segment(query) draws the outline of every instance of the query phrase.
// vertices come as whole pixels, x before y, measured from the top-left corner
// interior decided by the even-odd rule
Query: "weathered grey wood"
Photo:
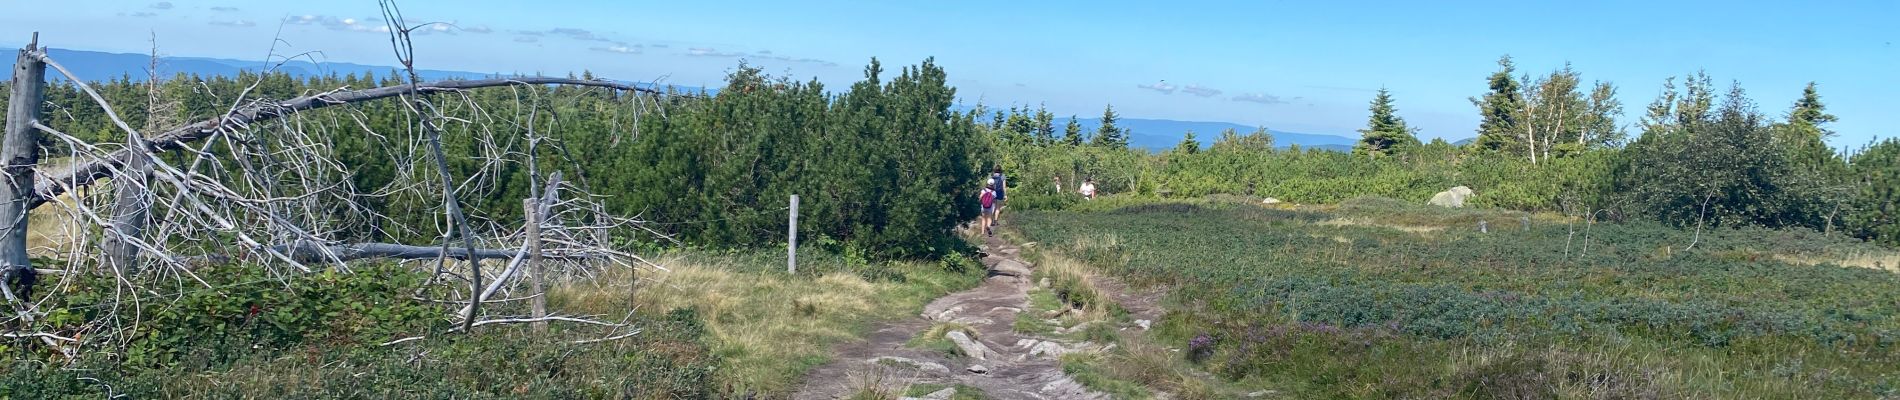
[[[123,172],[129,176],[114,177],[115,197],[111,212],[111,229],[114,233],[104,236],[104,245],[107,264],[120,274],[137,274],[139,267],[140,249],[134,244],[136,240],[142,240],[152,202],[150,197],[148,183],[152,170],[150,155],[142,151],[131,152]],[[127,149],[143,149],[145,142],[136,136],[128,135]]]
[[[310,263],[333,261],[346,261],[377,258],[410,260],[433,259],[440,257],[459,260],[467,260],[472,256],[475,260],[509,259],[522,254],[520,250],[476,248],[472,252],[459,247],[453,247],[445,253],[440,246],[421,246],[387,243],[359,243],[323,245],[304,242],[292,245],[280,245],[270,246],[270,250],[284,254],[299,262]],[[185,264],[226,263],[240,261],[230,256],[221,254],[180,258]],[[597,257],[592,255],[550,255],[542,254],[542,258],[573,259],[586,259]]]
[[[531,317],[539,319],[546,316],[546,302],[543,281],[545,274],[544,265],[541,261],[541,209],[535,198],[523,199],[524,212],[527,221],[525,231],[527,238],[529,258],[527,262],[530,275],[530,284],[533,295]],[[546,321],[537,321],[532,324],[532,328],[537,332],[545,332],[547,328]]]
[[[32,274],[31,267],[27,254],[26,237],[31,199],[37,198],[34,193],[35,171],[40,155],[39,139],[41,134],[32,124],[39,119],[43,98],[45,66],[35,54],[39,51],[36,33],[33,42],[19,50],[12,76],[12,81],[3,140],[0,140],[0,162],[4,162],[4,182],[0,182],[0,223],[0,276],[9,277],[18,274]],[[1,283],[0,290],[10,300],[14,300],[14,294]]]
[[[799,202],[799,196],[794,194],[790,196],[789,205],[788,230],[788,274],[796,274],[796,269],[797,228],[797,221]]]
[[[150,136],[147,140],[150,153],[158,154],[179,149],[186,144],[207,138],[222,130],[237,129],[259,122],[285,117],[302,111],[400,96],[408,92],[412,86],[404,84],[370,89],[321,93],[278,102],[251,104],[222,116],[175,128]],[[92,185],[99,179],[109,177],[128,159],[129,150],[122,149],[97,160],[89,160],[72,165],[68,170],[48,171],[48,179],[37,188],[36,195],[28,199],[25,208],[34,208],[69,190]],[[657,91],[614,82],[544,77],[520,77],[471,80],[456,80],[422,83],[414,88],[420,94],[452,92],[481,88],[514,85],[563,85],[595,87],[661,94]]]

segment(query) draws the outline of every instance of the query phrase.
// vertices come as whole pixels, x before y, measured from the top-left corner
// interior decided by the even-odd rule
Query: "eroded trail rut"
[[[979,287],[936,299],[917,317],[880,324],[863,340],[838,347],[834,360],[809,372],[804,385],[793,397],[797,399],[833,399],[851,396],[876,381],[895,389],[911,384],[965,385],[980,389],[986,397],[996,399],[1107,399],[1106,395],[1089,390],[1063,374],[1058,359],[1063,353],[1103,351],[1103,345],[1017,333],[1010,329],[1016,318],[1041,318],[1025,314],[1029,306],[1028,292],[1036,286],[1030,277],[1034,266],[1020,257],[1020,248],[999,238],[988,237],[982,247],[988,276]],[[907,343],[943,321],[963,325],[976,332],[973,346],[959,346],[982,355],[948,355],[940,351],[905,347]],[[1151,298],[1115,293],[1111,295],[1137,318],[1152,319],[1156,311]],[[1108,284],[1116,290],[1122,286]]]

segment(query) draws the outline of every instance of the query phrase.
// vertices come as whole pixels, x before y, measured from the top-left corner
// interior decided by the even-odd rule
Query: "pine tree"
[[[1034,116],[1035,137],[1037,145],[1045,145],[1054,143],[1056,139],[1055,134],[1055,128],[1053,124],[1054,117],[1052,113],[1048,112],[1045,107],[1039,106]]]
[[[1110,104],[1105,109],[1098,128],[1093,138],[1093,145],[1119,149],[1127,148],[1128,143],[1128,131],[1115,125],[1119,118]]]
[[[1183,140],[1176,146],[1174,150],[1176,153],[1187,154],[1194,154],[1199,152],[1201,144],[1196,140],[1194,132],[1191,129],[1185,132]]]
[[[1369,109],[1371,113],[1366,129],[1361,130],[1362,138],[1354,148],[1354,154],[1384,155],[1394,153],[1419,144],[1411,128],[1407,127],[1402,118],[1397,116],[1392,97],[1387,89],[1381,88],[1371,103]]]
[[[1474,144],[1483,150],[1509,152],[1522,145],[1518,142],[1516,132],[1517,114],[1522,106],[1520,96],[1520,84],[1513,75],[1515,71],[1514,63],[1509,55],[1504,55],[1498,61],[1500,69],[1488,78],[1488,92],[1481,98],[1470,99],[1479,108],[1482,119],[1478,129],[1478,135]]]
[[[1063,142],[1071,146],[1080,146],[1085,143],[1085,136],[1082,132],[1081,126],[1076,116],[1072,115],[1069,120],[1064,132]]]

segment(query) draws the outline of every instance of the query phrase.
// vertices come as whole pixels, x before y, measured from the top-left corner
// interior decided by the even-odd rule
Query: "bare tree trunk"
[[[546,301],[543,281],[545,276],[544,265],[541,261],[541,229],[541,214],[535,198],[523,199],[524,212],[527,221],[526,228],[527,244],[529,259],[530,284],[533,295],[531,317],[539,319],[546,316]],[[539,333],[545,333],[547,329],[546,321],[537,321],[532,324],[533,329]]]
[[[1526,97],[1525,102],[1526,109],[1524,122],[1525,128],[1525,142],[1528,149],[1530,162],[1534,164],[1538,162],[1538,153],[1537,149],[1538,145],[1535,133],[1536,124],[1536,106],[1531,103],[1532,99]]]
[[[43,101],[45,65],[35,54],[38,50],[36,33],[32,42],[19,51],[15,64],[3,141],[0,141],[0,159],[5,161],[4,171],[6,182],[0,185],[0,222],[6,227],[0,234],[0,277],[27,276],[33,273],[27,253],[26,240],[28,221],[29,199],[34,198],[35,167],[38,163],[40,155],[39,141],[41,134],[32,124],[40,118],[40,109]],[[14,293],[7,286],[5,280],[0,280],[0,290],[10,302],[16,300]]]
[[[142,239],[151,203],[147,183],[151,172],[150,155],[141,151],[132,154],[121,173],[132,175],[114,177],[116,193],[111,213],[111,233],[104,237],[105,256],[108,265],[116,272],[123,274],[137,274],[139,249],[134,243]],[[142,150],[145,143],[136,136],[128,135],[127,144],[129,149]]]

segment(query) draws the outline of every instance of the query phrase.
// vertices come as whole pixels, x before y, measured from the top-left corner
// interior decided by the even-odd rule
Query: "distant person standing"
[[[1080,185],[1080,194],[1085,197],[1086,200],[1093,200],[1096,195],[1096,187],[1092,178],[1088,178]]]
[[[990,221],[990,226],[996,225],[1000,219],[1000,212],[1004,207],[1006,203],[1006,179],[1000,166],[996,166],[993,170],[990,180],[990,185],[993,189],[995,193],[994,198],[995,212]]]
[[[994,218],[997,202],[997,192],[991,189],[990,185],[985,185],[979,194],[980,216],[978,223],[984,233],[989,236],[994,236],[990,226],[994,223]]]
[[[1054,189],[1054,193],[1059,195],[1062,191],[1062,185],[1061,180],[1059,175],[1055,175],[1057,176],[1053,176],[1055,191]]]

